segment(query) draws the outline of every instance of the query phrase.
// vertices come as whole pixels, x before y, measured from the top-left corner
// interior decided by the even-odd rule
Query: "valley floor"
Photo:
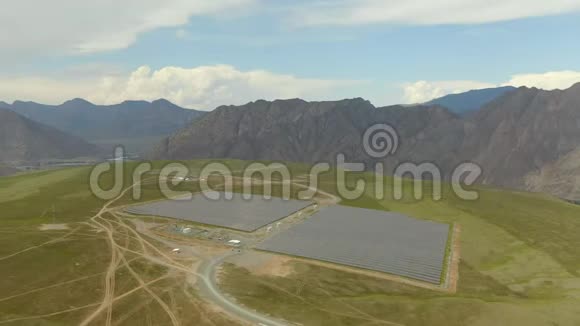
[[[233,325],[237,324],[370,325],[580,325],[580,250],[580,207],[541,195],[480,189],[480,199],[473,202],[460,201],[447,193],[441,201],[407,199],[393,202],[388,192],[383,200],[375,200],[368,194],[356,200],[343,200],[341,204],[400,212],[414,217],[461,225],[459,245],[461,251],[456,292],[437,291],[349,270],[333,268],[301,259],[248,251],[238,252],[222,245],[171,233],[173,222],[165,219],[129,216],[123,213],[123,207],[134,204],[127,193],[109,202],[98,200],[87,190],[88,167],[34,173],[0,179],[0,325]],[[153,184],[145,184],[143,202],[159,198],[158,188]],[[331,196],[337,195],[332,179],[329,175],[318,187]],[[195,170],[205,162],[189,162]],[[242,166],[244,162],[234,161],[229,164]],[[301,167],[296,167],[297,175],[304,173]],[[171,252],[173,248],[180,248],[180,253]]]

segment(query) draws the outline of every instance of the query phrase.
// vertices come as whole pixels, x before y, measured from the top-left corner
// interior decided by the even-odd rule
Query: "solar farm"
[[[185,220],[202,224],[216,226],[248,232],[252,232],[264,226],[286,217],[300,210],[313,204],[313,202],[297,200],[287,200],[275,197],[267,199],[262,196],[254,196],[250,199],[246,199],[236,192],[231,200],[227,200],[223,195],[217,201],[198,194],[191,199],[172,199],[134,206],[124,209],[129,213],[138,215],[157,216]]]
[[[441,280],[450,225],[415,219],[399,214],[374,210],[337,206],[331,206],[323,209],[302,223],[295,226],[262,242],[256,249],[311,259],[397,275],[435,284],[439,284]]]
[[[205,225],[250,233],[279,221],[274,228],[270,225],[262,239],[247,247],[263,251],[314,260],[377,272],[386,273],[437,285],[441,283],[445,264],[446,250],[450,233],[450,225],[412,218],[401,214],[386,211],[340,206],[324,206],[313,215],[306,214],[297,220],[285,219],[293,214],[313,205],[313,202],[300,200],[287,200],[275,197],[267,199],[259,195],[246,199],[239,193],[230,194],[233,198],[227,199],[222,192],[219,200],[211,199],[199,194],[190,199],[178,199],[166,200],[133,206],[125,209],[126,212],[137,215],[167,217]],[[229,238],[224,235],[217,238]]]

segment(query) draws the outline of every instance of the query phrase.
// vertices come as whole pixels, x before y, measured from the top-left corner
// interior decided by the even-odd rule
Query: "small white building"
[[[235,247],[239,247],[241,245],[241,241],[239,240],[232,239],[234,240],[228,240],[228,245]]]

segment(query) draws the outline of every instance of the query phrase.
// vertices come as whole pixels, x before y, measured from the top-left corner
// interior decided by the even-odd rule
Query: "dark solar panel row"
[[[218,200],[209,199],[201,195],[197,195],[191,200],[167,200],[129,207],[126,211],[133,214],[166,217],[191,221],[198,223],[223,227],[250,232],[283,218],[312,204],[312,202],[296,200],[286,200],[279,198],[266,199],[261,196],[255,196],[248,200],[244,199],[240,194],[234,194],[233,199],[227,201],[223,196]]]
[[[449,225],[411,218],[397,213],[340,206],[331,206],[323,209],[306,221],[276,235],[260,244],[258,249],[340,264],[398,275],[432,283],[439,284],[444,264],[445,252],[449,230]]]

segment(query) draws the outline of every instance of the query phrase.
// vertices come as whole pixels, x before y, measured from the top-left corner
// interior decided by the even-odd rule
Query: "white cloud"
[[[576,83],[580,83],[580,71],[555,71],[551,72],[526,74],[517,74],[510,77],[509,81],[497,84],[478,81],[471,81],[467,80],[461,81],[420,81],[403,84],[403,101],[410,104],[421,103],[450,94],[461,93],[469,90],[505,86],[513,86],[518,87],[522,86],[531,87],[535,87],[547,90],[561,89],[565,89],[569,88]]]
[[[278,74],[263,70],[241,71],[229,65],[217,65],[192,68],[166,67],[154,71],[145,65],[124,76],[108,76],[78,80],[64,80],[34,77],[26,78],[8,78],[0,79],[0,99],[10,101],[18,99],[31,100],[47,103],[56,104],[75,97],[82,97],[99,104],[113,104],[128,100],[153,100],[165,98],[179,105],[191,108],[209,110],[224,104],[242,104],[258,99],[272,99],[301,97],[307,99],[335,99],[342,90],[361,85],[362,81],[337,80],[302,78],[290,75]]]
[[[263,70],[242,71],[230,65],[201,66],[193,68],[167,67],[156,70],[143,66],[131,72],[123,72],[118,67],[101,64],[72,66],[68,72],[57,77],[43,76],[10,76],[0,77],[0,100],[10,102],[16,100],[29,100],[50,104],[58,104],[70,99],[78,97],[84,98],[99,104],[111,104],[129,100],[153,100],[165,98],[181,106],[199,109],[210,110],[222,104],[241,104],[258,99],[274,99],[299,97],[309,100],[334,100],[343,98],[360,96],[374,100],[376,105],[388,105],[400,101],[411,104],[422,103],[449,94],[464,92],[470,90],[509,85],[535,87],[549,90],[556,89],[565,89],[580,81],[580,71],[560,71],[532,74],[520,74],[512,76],[505,83],[493,83],[467,80],[447,81],[420,81],[403,84],[399,90],[395,85],[386,91],[367,81],[307,78],[275,73]],[[397,90],[404,92],[401,99]]]
[[[139,99],[152,100],[160,98],[165,98],[173,102],[187,107],[203,109],[210,109],[223,104],[241,104],[258,99],[268,99],[301,97],[308,98],[312,97],[317,98],[331,96],[334,90],[361,83],[357,81],[333,80],[300,78],[290,75],[277,74],[263,70],[241,71],[229,65],[217,65],[213,66],[202,66],[194,68],[168,67],[153,71],[148,66],[142,66],[125,78],[104,78],[97,91],[88,98],[99,103],[115,103],[128,99]]]
[[[186,39],[188,38],[189,34],[185,29],[178,29],[175,33],[176,38],[181,40]]]
[[[405,84],[403,87],[404,93],[404,102],[410,104],[421,103],[450,94],[454,94],[463,92],[474,89],[480,89],[484,88],[495,87],[494,84],[482,82],[465,80],[463,81],[435,81],[431,82],[427,81],[419,81]]]
[[[310,2],[288,5],[260,0],[103,0],[96,1],[82,0],[53,0],[49,1],[27,0],[3,0],[0,12],[0,43],[2,47],[0,58],[15,58],[25,55],[39,55],[92,53],[126,48],[135,42],[140,34],[159,28],[184,26],[192,17],[224,15],[233,16],[247,13],[273,15],[277,18],[284,16],[299,25],[350,25],[380,23],[409,24],[458,24],[487,23],[529,17],[551,15],[580,11],[580,0],[531,1],[527,0],[420,0],[314,0]],[[184,30],[177,29],[176,37],[185,37]]]
[[[458,24],[489,23],[531,17],[561,14],[580,10],[580,0],[558,0],[546,1],[512,0],[491,1],[486,0],[361,0],[324,1],[318,0],[306,8],[302,8],[295,18],[302,25],[349,25],[387,23],[411,25]]]
[[[214,15],[249,6],[257,0],[144,0],[100,0],[96,1],[78,0],[54,0],[48,1],[26,0],[7,0],[2,2],[2,10],[0,10],[0,42],[2,46],[2,54],[29,54],[41,50],[43,54],[88,53],[125,48],[134,43],[139,34],[158,28],[185,25],[191,17],[197,15]]]
[[[580,71],[556,71],[552,72],[531,74],[519,74],[512,76],[509,82],[508,82],[503,85],[509,85],[518,87],[521,86],[535,87],[548,90],[559,89],[567,89],[576,83],[580,82]]]
[[[94,91],[96,80],[56,79],[48,77],[36,76],[29,76],[27,77],[6,77],[0,78],[0,101],[12,102],[16,100],[29,101],[33,101],[46,104],[59,104],[67,100],[88,95]]]

